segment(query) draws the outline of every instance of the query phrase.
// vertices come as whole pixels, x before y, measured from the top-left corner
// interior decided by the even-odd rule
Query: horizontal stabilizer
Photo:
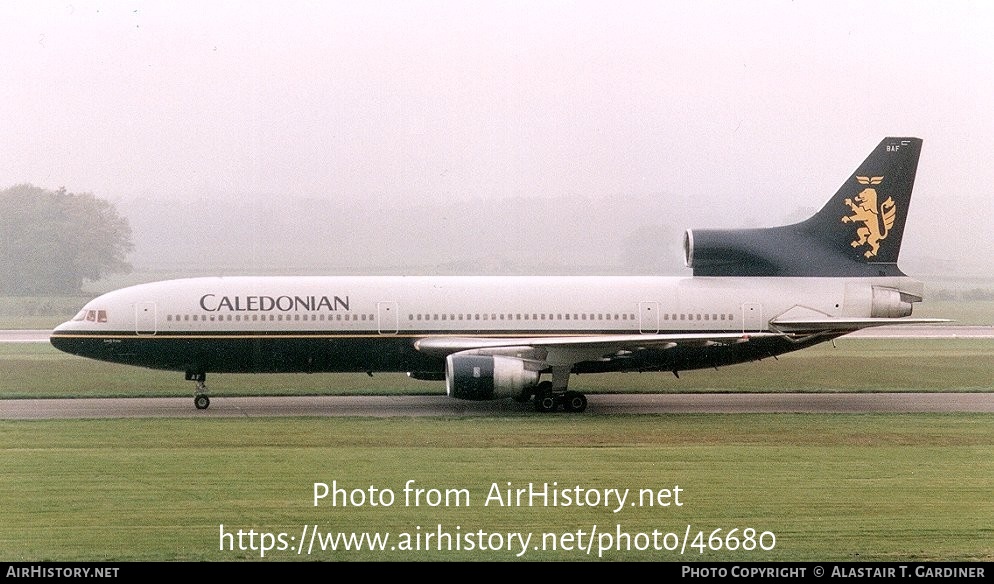
[[[776,319],[770,322],[771,326],[785,333],[851,332],[866,328],[884,326],[919,325],[928,325],[952,322],[947,319],[917,318],[800,318],[798,319]]]

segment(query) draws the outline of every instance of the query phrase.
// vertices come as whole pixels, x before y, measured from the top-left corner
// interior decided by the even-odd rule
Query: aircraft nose
[[[50,337],[64,333],[68,331],[72,328],[73,321],[69,320],[57,325],[50,333]]]
[[[61,350],[60,343],[62,340],[60,336],[59,336],[63,329],[65,323],[64,323],[57,326],[50,332],[49,337],[49,341],[52,345]]]
[[[52,346],[61,351],[68,353],[75,354],[73,340],[65,334],[70,327],[72,321],[67,321],[55,327],[49,335],[49,341]]]

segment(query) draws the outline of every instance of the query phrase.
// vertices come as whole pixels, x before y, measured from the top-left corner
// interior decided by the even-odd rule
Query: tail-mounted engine
[[[897,318],[909,316],[912,314],[914,302],[920,302],[922,298],[892,288],[877,286],[872,286],[872,295],[871,316],[883,318]]]

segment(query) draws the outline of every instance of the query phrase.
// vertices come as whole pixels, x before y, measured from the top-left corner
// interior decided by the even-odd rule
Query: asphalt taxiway
[[[439,396],[331,396],[231,397],[215,396],[208,410],[195,410],[192,398],[105,398],[0,400],[0,419],[13,420],[113,418],[157,418],[180,417],[223,418],[230,417],[321,417],[344,416],[393,417],[517,415],[532,412],[531,403],[520,404],[509,400],[470,402]],[[821,393],[717,394],[588,394],[588,408],[585,414],[542,414],[564,417],[583,415],[684,413],[908,413],[971,412],[994,413],[994,393]]]

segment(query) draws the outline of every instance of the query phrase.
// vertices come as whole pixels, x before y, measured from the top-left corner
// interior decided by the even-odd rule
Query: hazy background
[[[690,273],[682,265],[680,234],[688,227],[765,226],[797,220],[819,208],[884,136],[918,136],[925,140],[901,263],[906,272],[921,276],[990,276],[994,207],[994,2],[728,2],[12,2],[0,3],[0,189],[20,183],[94,194],[114,202],[131,223],[136,247],[131,259],[137,269],[200,272],[499,273]]]

